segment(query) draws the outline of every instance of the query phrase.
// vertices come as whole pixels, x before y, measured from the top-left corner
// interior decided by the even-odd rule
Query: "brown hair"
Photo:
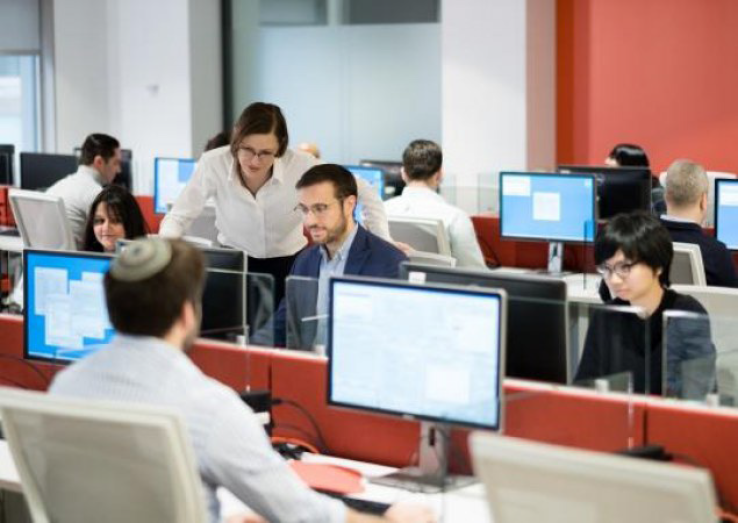
[[[234,157],[237,155],[238,149],[244,138],[253,134],[274,134],[278,140],[279,148],[275,155],[277,157],[281,157],[286,151],[288,144],[288,134],[286,121],[280,109],[277,105],[260,102],[255,102],[244,109],[234,126],[233,132],[231,138],[231,151]]]
[[[150,277],[139,281],[123,281],[115,279],[109,271],[105,276],[104,283],[106,300],[110,321],[116,330],[124,334],[161,337],[169,331],[181,314],[184,303],[189,301],[199,312],[205,277],[205,264],[203,254],[194,247],[180,240],[170,240],[172,253],[170,262],[162,270]]]

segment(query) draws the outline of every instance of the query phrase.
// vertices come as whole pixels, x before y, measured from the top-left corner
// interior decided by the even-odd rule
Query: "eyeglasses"
[[[304,218],[311,212],[316,218],[320,218],[325,215],[325,214],[332,205],[336,203],[341,203],[342,200],[336,200],[332,202],[327,204],[321,203],[315,204],[309,207],[299,204],[294,208],[295,211],[299,211]]]
[[[244,146],[238,148],[238,154],[240,158],[246,161],[250,161],[256,156],[259,162],[266,160],[269,160],[275,157],[275,152],[267,150],[257,151],[250,147],[242,147]]]
[[[637,262],[619,262],[612,266],[612,267],[605,264],[600,265],[596,267],[597,272],[606,279],[610,279],[615,273],[619,278],[623,279],[628,277],[633,267],[639,263]]]

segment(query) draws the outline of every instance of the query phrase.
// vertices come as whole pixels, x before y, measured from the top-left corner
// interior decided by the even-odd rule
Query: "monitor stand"
[[[571,273],[562,271],[563,265],[564,249],[563,242],[549,242],[548,249],[548,261],[546,269],[534,270],[538,273],[559,277],[561,277]]]
[[[446,425],[435,424],[428,422],[421,422],[421,436],[418,450],[419,464],[415,467],[406,467],[394,473],[371,479],[371,483],[425,493],[437,493],[464,487],[477,482],[476,478],[472,476],[454,476],[448,474],[448,457],[449,443],[445,434],[450,434],[450,428]]]

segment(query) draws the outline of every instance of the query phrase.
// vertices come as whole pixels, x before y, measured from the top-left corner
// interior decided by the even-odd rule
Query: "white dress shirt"
[[[447,203],[439,194],[427,187],[406,186],[403,191],[402,195],[391,199],[385,202],[385,208],[388,216],[426,218],[440,219],[444,224],[450,244],[452,255],[457,261],[457,267],[487,268],[484,260],[471,219],[464,211]]]
[[[62,198],[76,244],[78,249],[82,249],[85,227],[92,203],[102,189],[101,176],[95,169],[81,164],[76,172],[67,176],[53,184],[46,192],[51,195],[58,196]]]
[[[264,430],[254,414],[231,389],[203,374],[182,351],[157,338],[119,335],[110,345],[76,363],[56,376],[49,392],[55,395],[91,399],[125,401],[169,407],[181,413],[189,432],[206,494],[211,523],[220,520],[220,507],[215,493],[218,486],[224,487],[252,509],[271,522],[344,522],[346,515],[342,502],[319,495],[307,487],[272,448]]]
[[[283,156],[275,159],[271,176],[255,196],[241,184],[238,162],[234,160],[228,145],[203,154],[191,179],[161,224],[160,235],[168,237],[180,237],[191,223],[201,212],[208,198],[213,198],[216,215],[215,225],[218,231],[218,242],[242,250],[254,258],[273,258],[293,255],[308,243],[303,234],[302,215],[297,209],[298,195],[295,185],[304,173],[319,162],[311,155],[298,151],[287,150]],[[386,240],[390,239],[386,217],[380,197],[372,187],[361,179],[357,178],[358,196],[364,207],[366,228]]]

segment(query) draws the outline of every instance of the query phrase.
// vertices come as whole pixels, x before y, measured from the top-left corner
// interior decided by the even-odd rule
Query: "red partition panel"
[[[23,316],[0,314],[0,386],[12,386],[26,389],[43,391],[47,389],[54,375],[64,367],[36,361],[28,361],[23,359],[24,341]]]
[[[418,423],[400,419],[327,406],[327,359],[284,352],[273,355],[271,373],[273,397],[293,401],[310,413],[320,428],[330,453],[337,456],[394,466],[407,466],[418,446],[419,428]],[[305,414],[296,407],[284,404],[274,408],[275,435],[296,437],[316,443],[315,431]]]
[[[248,388],[257,389],[269,389],[269,370],[272,350],[249,347],[243,347],[232,344],[202,339],[198,339],[189,353],[190,358],[205,374],[227,385],[237,391],[243,391]]]
[[[136,199],[141,209],[142,213],[151,233],[156,234],[159,230],[160,224],[164,216],[160,215],[154,213],[154,205],[152,196],[144,195],[138,195]]]
[[[738,454],[735,446],[738,439],[738,409],[716,408],[709,408],[670,403],[655,400],[647,405],[646,443],[663,445],[666,451],[675,455],[677,461],[699,464],[711,471],[717,488],[725,506],[738,507]]]

